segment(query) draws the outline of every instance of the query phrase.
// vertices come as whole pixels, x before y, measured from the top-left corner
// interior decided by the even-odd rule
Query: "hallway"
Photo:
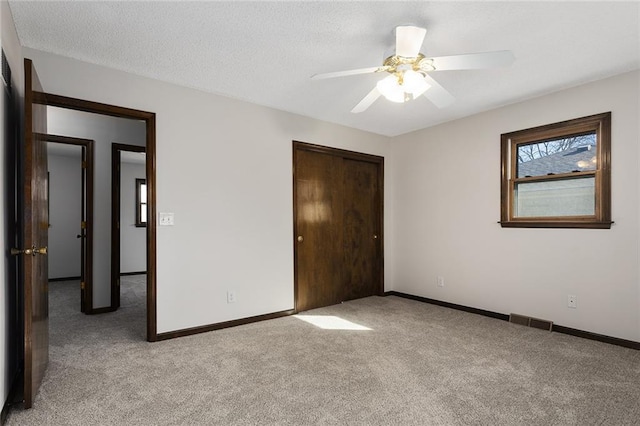
[[[59,348],[68,345],[81,345],[84,340],[105,336],[105,341],[113,339],[119,340],[124,339],[146,341],[146,316],[145,312],[146,296],[146,275],[121,276],[121,307],[115,312],[96,315],[86,315],[80,312],[80,294],[78,281],[49,282],[49,320],[50,342],[50,357],[54,359],[55,351]]]

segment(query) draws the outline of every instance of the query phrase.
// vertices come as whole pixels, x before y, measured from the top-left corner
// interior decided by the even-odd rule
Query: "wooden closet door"
[[[339,285],[342,281],[342,260],[340,256],[342,252],[342,175],[341,158],[331,155],[299,150],[296,153],[295,173],[296,185],[296,254],[297,295],[296,310],[301,311],[340,303]]]
[[[315,145],[294,142],[294,187],[295,237],[294,262],[296,311],[302,311],[339,303],[343,301],[380,294],[383,290],[382,229],[382,185],[383,159],[379,157]]]
[[[377,207],[379,203],[377,191],[378,175],[378,165],[374,163],[348,159],[343,159],[343,252],[344,266],[343,283],[341,291],[343,300],[348,300],[366,297],[378,294],[379,290],[380,277],[379,238],[380,231],[379,226],[380,220]]]

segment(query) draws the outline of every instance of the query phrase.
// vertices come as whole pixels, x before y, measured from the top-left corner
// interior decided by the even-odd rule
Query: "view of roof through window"
[[[517,177],[541,176],[566,173],[595,170],[597,165],[596,134],[592,132],[587,134],[574,136],[567,138],[566,137],[528,144],[519,144],[517,148]]]

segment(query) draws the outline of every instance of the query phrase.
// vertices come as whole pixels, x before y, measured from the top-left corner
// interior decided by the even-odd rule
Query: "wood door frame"
[[[295,239],[298,234],[297,225],[297,190],[296,171],[297,151],[304,151],[330,155],[353,160],[368,162],[377,165],[378,169],[378,174],[377,189],[380,199],[378,202],[379,209],[378,213],[379,221],[378,225],[380,230],[379,234],[380,240],[380,274],[378,286],[378,295],[384,295],[384,157],[352,151],[320,145],[293,140],[292,145],[292,158],[293,162],[292,167],[293,189],[293,235]],[[298,313],[298,246],[294,240],[293,246],[294,250],[294,311]]]
[[[147,318],[147,340],[153,342],[158,340],[157,331],[157,314],[156,310],[157,302],[156,284],[157,278],[157,263],[156,259],[157,247],[157,225],[155,220],[156,214],[156,117],[155,113],[68,97],[41,92],[34,92],[34,102],[46,105],[110,116],[144,121],[146,129],[146,173],[147,187],[148,217],[152,219],[147,224]]]
[[[121,152],[147,152],[144,146],[129,145],[127,144],[111,143],[111,204],[112,208],[111,215],[111,307],[115,310],[120,307],[120,275],[121,264],[120,260],[121,250],[121,240],[120,236],[121,226]],[[147,217],[147,225],[149,221]]]
[[[47,134],[42,136],[45,142],[49,142],[82,147],[86,150],[86,188],[82,192],[87,195],[83,202],[85,211],[85,216],[86,228],[84,229],[86,241],[85,262],[84,291],[81,290],[81,311],[87,314],[93,313],[93,305],[92,301],[93,293],[93,237],[94,187],[94,170],[95,166],[94,145],[94,140],[63,136],[57,135]]]

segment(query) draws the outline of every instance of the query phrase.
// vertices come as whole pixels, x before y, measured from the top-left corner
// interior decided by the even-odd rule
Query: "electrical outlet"
[[[437,279],[437,286],[440,287],[444,287],[444,277],[440,276],[438,276]]]
[[[227,303],[235,303],[236,301],[236,293],[232,291],[228,291],[227,294]]]
[[[174,224],[174,213],[170,212],[160,212],[159,215],[159,226],[173,226]]]
[[[567,304],[568,307],[571,308],[577,308],[577,296],[575,295],[568,295]]]

